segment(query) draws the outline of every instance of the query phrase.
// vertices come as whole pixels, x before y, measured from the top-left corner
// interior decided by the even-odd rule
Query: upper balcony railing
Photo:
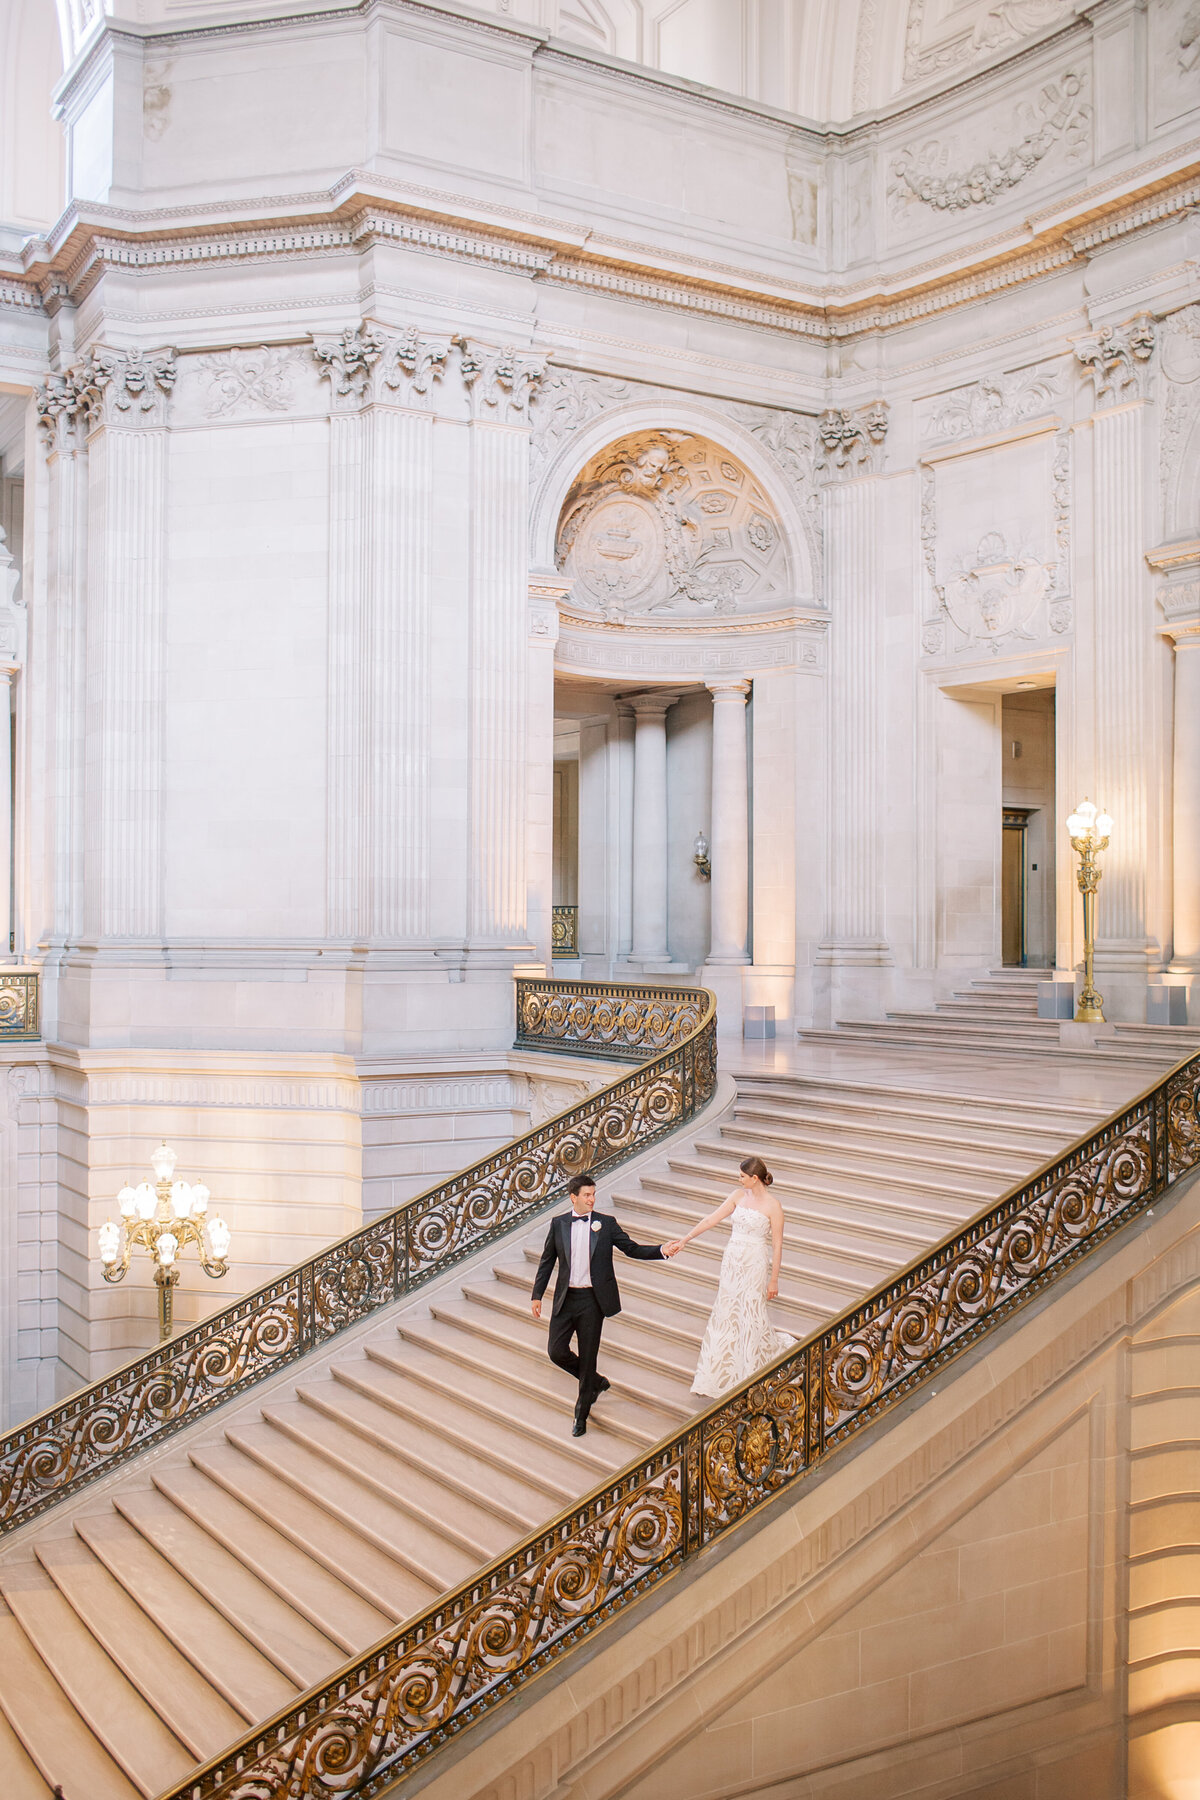
[[[1139,1215],[1200,1161],[1200,1055],[1195,1055],[873,1294],[708,1409],[637,1461],[190,1777],[162,1800],[329,1800],[330,1796],[379,1795],[620,1610],[648,1592],[820,1463]]]
[[[518,1045],[639,1061],[639,1066],[468,1168],[349,1235],[200,1323],[0,1438],[0,1532],[14,1529],[142,1451],[192,1423],[536,1215],[559,1194],[570,1175],[586,1170],[601,1176],[685,1123],[709,1100],[715,1088],[715,1004],[709,991],[520,979],[517,984]]]

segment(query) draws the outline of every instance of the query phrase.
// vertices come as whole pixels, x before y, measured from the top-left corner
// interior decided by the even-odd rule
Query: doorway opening
[[[1003,760],[1001,842],[1001,942],[1004,967],[1052,967],[1055,954],[1055,695],[1052,687],[1031,687],[1002,695]]]

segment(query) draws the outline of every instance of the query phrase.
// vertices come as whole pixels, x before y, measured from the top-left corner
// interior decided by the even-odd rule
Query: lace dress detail
[[[731,1216],[731,1236],[722,1258],[718,1294],[704,1334],[692,1392],[713,1399],[731,1390],[798,1341],[771,1326],[766,1299],[772,1260],[771,1220],[756,1209],[737,1204]]]

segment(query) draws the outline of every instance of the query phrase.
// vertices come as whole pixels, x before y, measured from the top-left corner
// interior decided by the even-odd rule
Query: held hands
[[[677,1255],[683,1247],[683,1240],[673,1240],[663,1244],[662,1243],[661,1248],[664,1258],[670,1259]]]

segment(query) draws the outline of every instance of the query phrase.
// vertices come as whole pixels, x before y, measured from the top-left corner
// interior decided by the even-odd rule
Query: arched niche
[[[531,560],[535,569],[556,569],[573,580],[572,605],[606,618],[703,622],[751,614],[771,614],[814,603],[812,520],[804,515],[811,496],[798,488],[754,434],[724,414],[685,402],[670,409],[649,403],[605,412],[567,434],[541,472],[531,508]]]

